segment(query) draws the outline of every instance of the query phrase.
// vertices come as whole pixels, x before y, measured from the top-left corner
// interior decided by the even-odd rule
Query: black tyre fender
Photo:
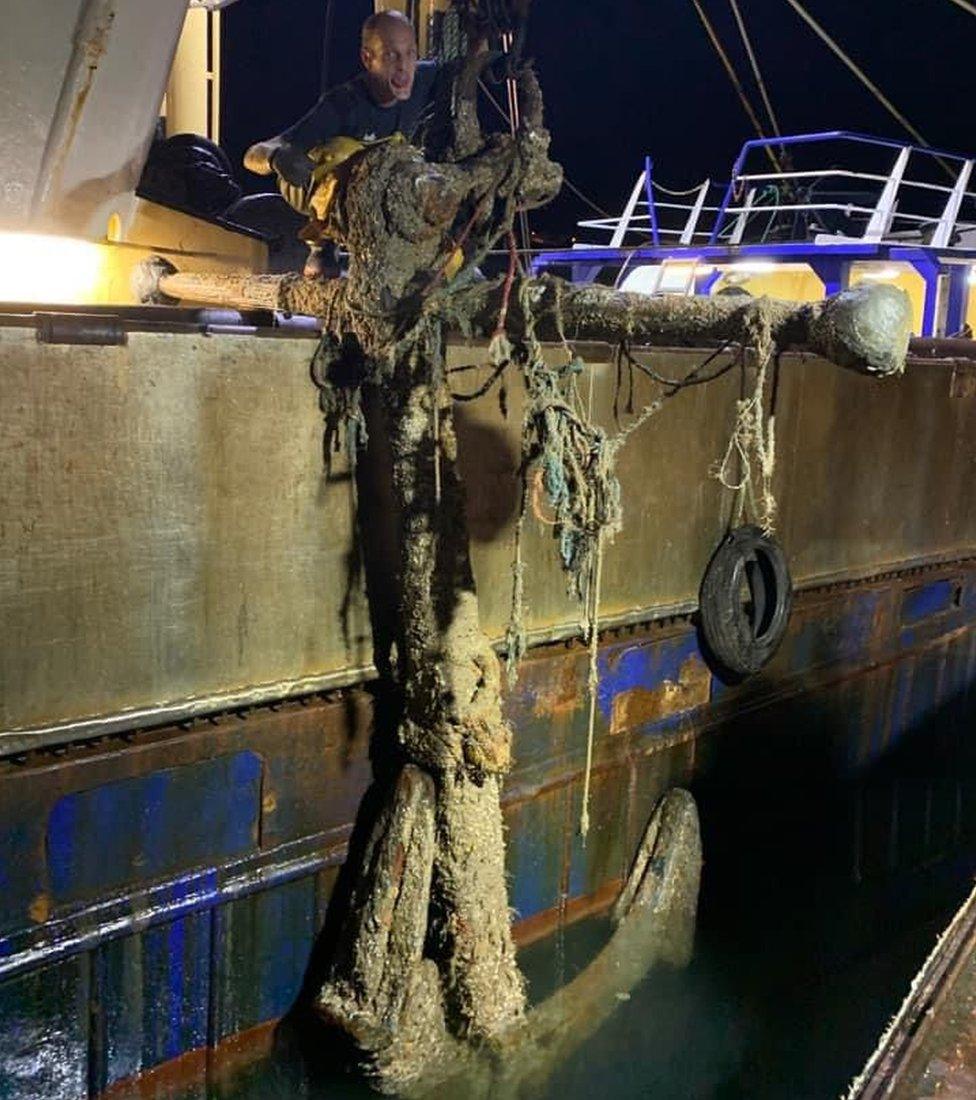
[[[703,577],[699,600],[701,630],[706,647],[721,669],[736,676],[750,676],[767,664],[782,641],[788,624],[792,602],[792,584],[785,556],[777,541],[755,525],[739,527],[728,534],[716,549]],[[743,604],[743,585],[750,592],[750,607]]]

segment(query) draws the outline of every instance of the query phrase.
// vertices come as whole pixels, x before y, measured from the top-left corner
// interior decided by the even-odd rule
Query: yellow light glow
[[[768,274],[777,270],[780,265],[774,261],[752,260],[747,260],[743,261],[736,261],[730,265],[730,270],[743,274]]]
[[[861,281],[890,281],[896,279],[900,274],[899,268],[892,266],[885,266],[880,268],[874,268],[862,270],[858,272],[858,276]]]
[[[0,233],[0,301],[73,305],[91,303],[97,300],[97,290],[103,262],[100,247],[92,242],[69,238],[35,234],[13,233]]]

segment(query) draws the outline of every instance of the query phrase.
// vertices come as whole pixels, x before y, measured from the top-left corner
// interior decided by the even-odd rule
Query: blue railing
[[[802,178],[827,178],[841,173],[829,168],[813,172],[788,171],[784,168],[772,173],[748,174],[744,171],[749,155],[758,150],[779,150],[832,142],[846,142],[862,146],[879,147],[899,151],[895,163],[886,176],[863,172],[842,172],[850,178],[882,185],[876,206],[871,211],[876,238],[883,239],[884,233],[877,233],[877,227],[899,220],[923,224],[932,220],[931,215],[897,209],[897,203],[905,194],[905,189],[915,188],[948,196],[938,224],[946,240],[938,242],[938,247],[950,247],[953,233],[959,228],[959,214],[964,201],[969,200],[976,205],[976,192],[969,191],[968,187],[975,157],[905,143],[850,131],[839,130],[746,141],[740,150],[718,209],[709,240],[710,245],[718,243],[728,213],[748,213],[747,209],[731,205],[736,196],[747,183],[760,180],[783,183]],[[914,157],[937,163],[952,181],[952,185],[910,179],[906,175],[909,160]],[[829,209],[831,204],[789,204],[780,206],[778,210],[795,209],[802,205],[812,210]],[[959,164],[958,172],[953,172],[949,162]],[[963,227],[976,231],[975,221]]]

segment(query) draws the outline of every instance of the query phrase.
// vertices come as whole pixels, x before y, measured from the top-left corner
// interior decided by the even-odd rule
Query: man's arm
[[[308,187],[315,166],[303,149],[290,143],[280,137],[253,144],[244,155],[244,166],[259,175],[268,175],[274,172],[288,183],[301,188]]]
[[[259,175],[268,175],[275,171],[289,183],[303,188],[310,180],[313,166],[306,154],[309,149],[341,133],[341,122],[333,102],[336,92],[327,92],[304,116],[281,134],[254,144],[246,152],[243,161],[245,168]]]

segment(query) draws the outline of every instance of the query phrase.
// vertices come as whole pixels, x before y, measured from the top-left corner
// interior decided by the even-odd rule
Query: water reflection
[[[687,971],[654,973],[584,1050],[552,1078],[547,1096],[564,1100],[602,1095],[615,1097],[814,1100],[840,1095],[866,1060],[938,935],[969,891],[976,866],[976,770],[969,736],[971,709],[957,699],[872,766],[843,772],[833,730],[820,713],[784,729],[773,713],[723,738],[697,790],[706,856],[695,958]],[[593,921],[565,931],[563,947],[555,940],[533,946],[523,955],[536,1000],[545,996],[562,970],[571,978],[607,936],[606,922]]]

